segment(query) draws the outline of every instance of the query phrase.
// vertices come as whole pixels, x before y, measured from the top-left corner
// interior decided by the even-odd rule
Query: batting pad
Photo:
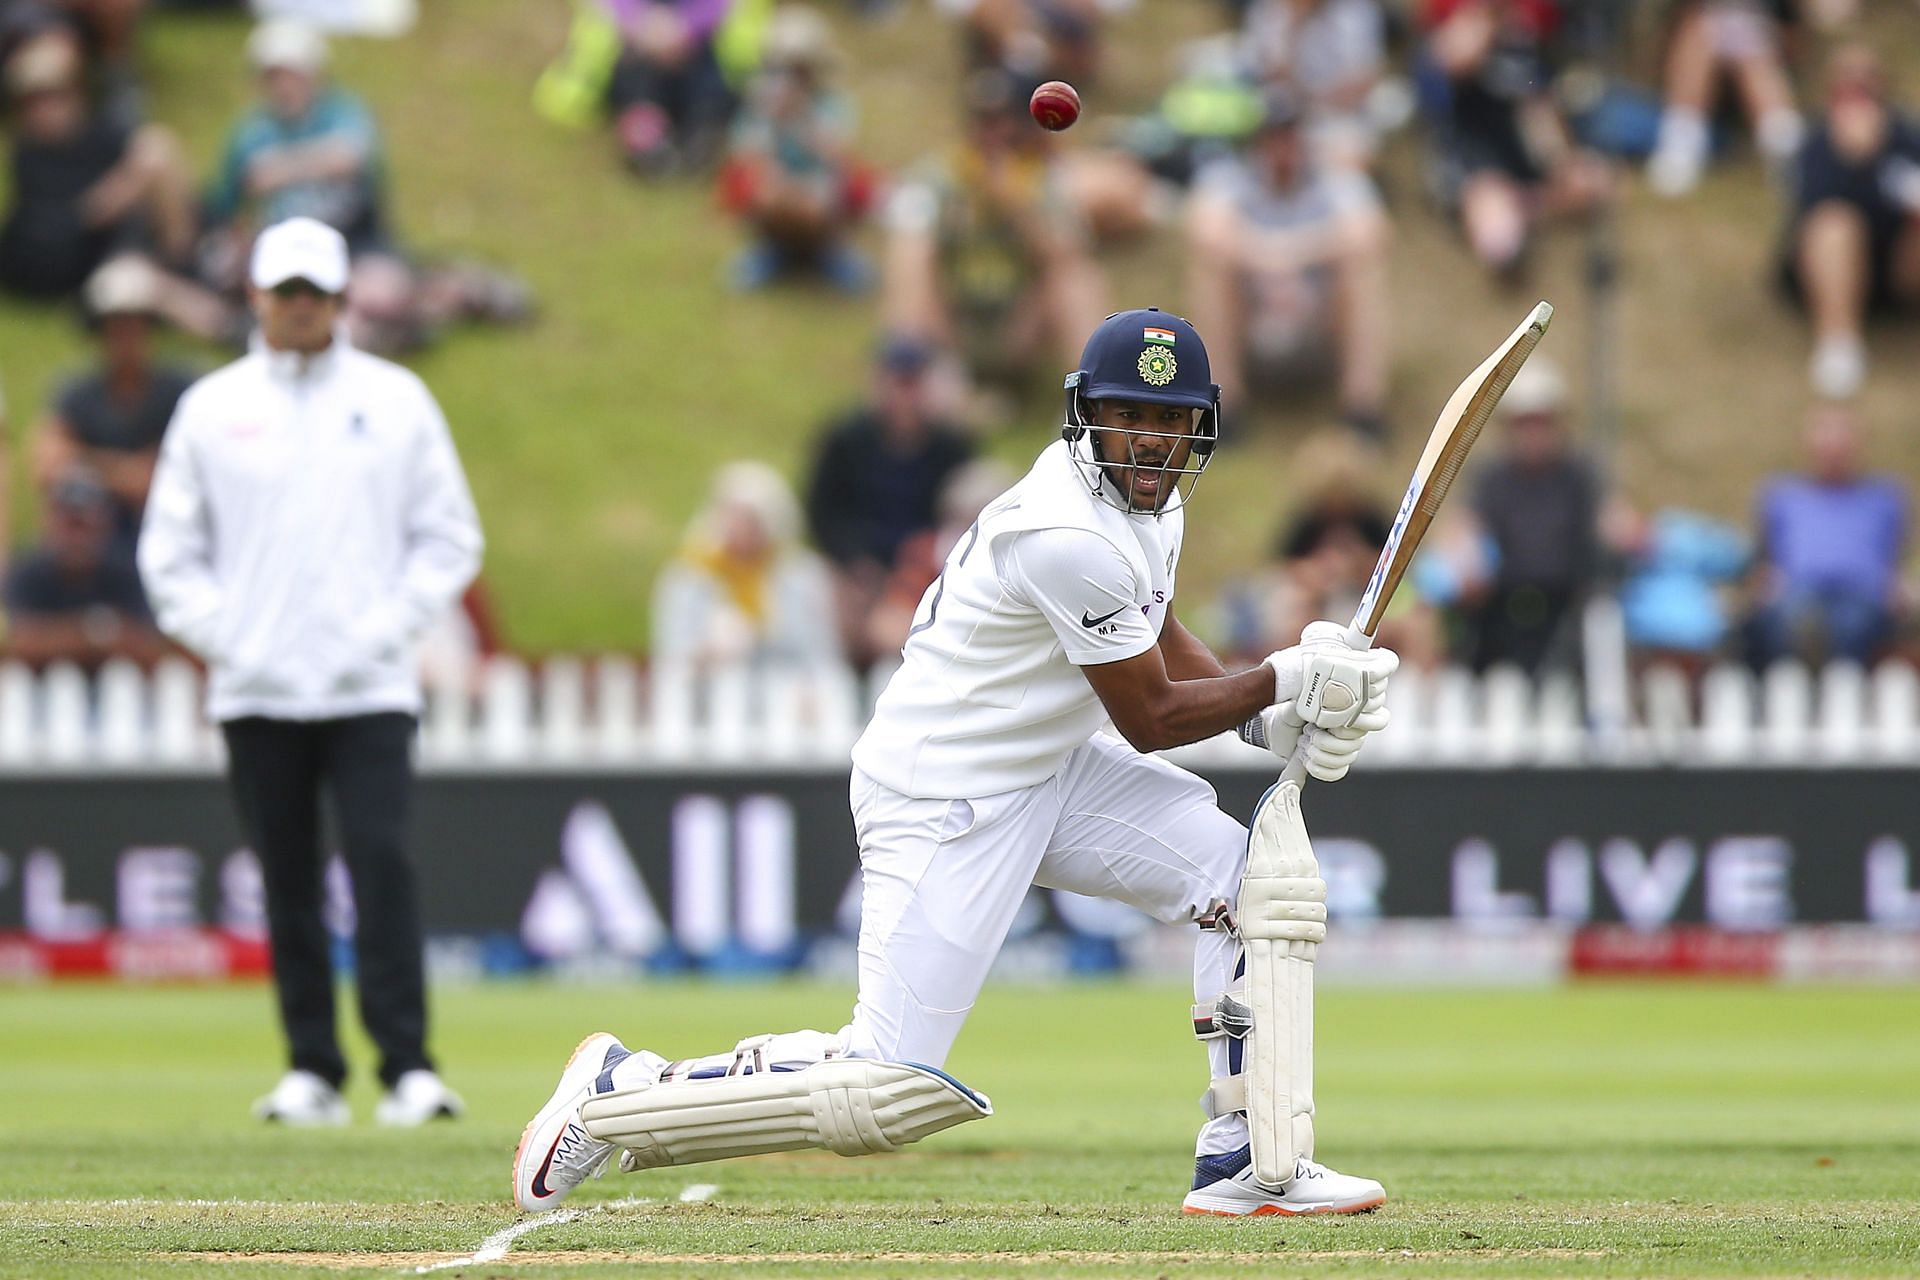
[[[847,1156],[893,1151],[943,1129],[993,1114],[990,1101],[937,1069],[913,1064],[839,1057],[794,1071],[774,1071],[674,1082],[594,1096],[582,1105],[582,1120],[589,1135],[625,1148],[620,1167],[625,1171],[682,1165],[817,1146]]]
[[[1253,1018],[1245,1043],[1243,1071],[1254,1175],[1264,1186],[1284,1187],[1292,1182],[1298,1158],[1311,1158],[1314,1148],[1312,1076],[1313,967],[1318,945],[1325,937],[1327,885],[1321,878],[1301,812],[1299,784],[1283,780],[1263,797],[1250,831],[1248,857],[1239,899],[1239,929],[1246,956],[1247,1001]]]

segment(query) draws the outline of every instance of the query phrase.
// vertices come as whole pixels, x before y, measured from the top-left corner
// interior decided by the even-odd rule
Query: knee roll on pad
[[[594,1096],[582,1105],[582,1119],[589,1135],[625,1148],[620,1168],[630,1171],[814,1147],[852,1156],[895,1150],[941,1130],[993,1114],[990,1101],[934,1067],[842,1057],[793,1070],[675,1081]]]

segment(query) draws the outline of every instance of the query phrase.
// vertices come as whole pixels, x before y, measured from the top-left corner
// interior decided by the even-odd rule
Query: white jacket
[[[421,696],[412,643],[470,582],[478,569],[483,540],[472,500],[442,412],[417,375],[338,340],[313,357],[261,348],[199,380],[181,398],[160,450],[138,547],[138,564],[160,627],[210,664],[209,715],[219,722],[249,715],[310,721],[385,711],[419,712]]]

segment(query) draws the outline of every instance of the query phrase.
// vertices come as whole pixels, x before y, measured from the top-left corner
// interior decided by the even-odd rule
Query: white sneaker
[[[416,1069],[404,1073],[376,1106],[375,1119],[381,1126],[416,1127],[438,1118],[456,1118],[464,1114],[465,1106],[460,1097],[447,1087],[434,1071],[424,1069]]]
[[[1300,1159],[1294,1180],[1284,1192],[1277,1192],[1254,1181],[1249,1148],[1244,1146],[1234,1153],[1197,1158],[1194,1185],[1182,1204],[1184,1213],[1230,1216],[1297,1215],[1332,1213],[1350,1214],[1372,1210],[1385,1202],[1384,1188],[1376,1181],[1341,1174],[1309,1159]]]
[[[570,1057],[549,1100],[525,1127],[513,1159],[513,1200],[521,1210],[530,1212],[555,1206],[583,1181],[602,1172],[615,1149],[613,1144],[590,1137],[580,1120],[580,1107],[596,1077],[630,1055],[617,1038],[607,1033],[594,1033],[581,1042]]]
[[[1707,157],[1703,150],[1682,146],[1662,146],[1653,153],[1648,162],[1646,172],[1649,186],[1655,194],[1668,198],[1681,197],[1693,191],[1702,177]]]
[[[345,1101],[336,1089],[316,1074],[296,1068],[287,1072],[270,1093],[254,1102],[252,1110],[255,1116],[265,1121],[299,1127],[326,1127],[343,1126],[349,1123],[350,1111]]]
[[[1867,357],[1864,343],[1856,336],[1840,334],[1820,339],[1816,344],[1810,361],[1809,374],[1812,387],[1817,395],[1830,400],[1848,400],[1858,393],[1865,381],[1867,370]]]

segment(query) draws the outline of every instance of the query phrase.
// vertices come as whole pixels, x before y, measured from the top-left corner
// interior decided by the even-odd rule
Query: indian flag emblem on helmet
[[[1151,345],[1141,352],[1137,362],[1137,369],[1144,382],[1155,387],[1163,387],[1169,384],[1177,374],[1177,364],[1173,351]]]
[[[1146,343],[1173,346],[1176,342],[1176,334],[1169,329],[1158,327],[1146,327],[1143,332],[1143,338]]]

